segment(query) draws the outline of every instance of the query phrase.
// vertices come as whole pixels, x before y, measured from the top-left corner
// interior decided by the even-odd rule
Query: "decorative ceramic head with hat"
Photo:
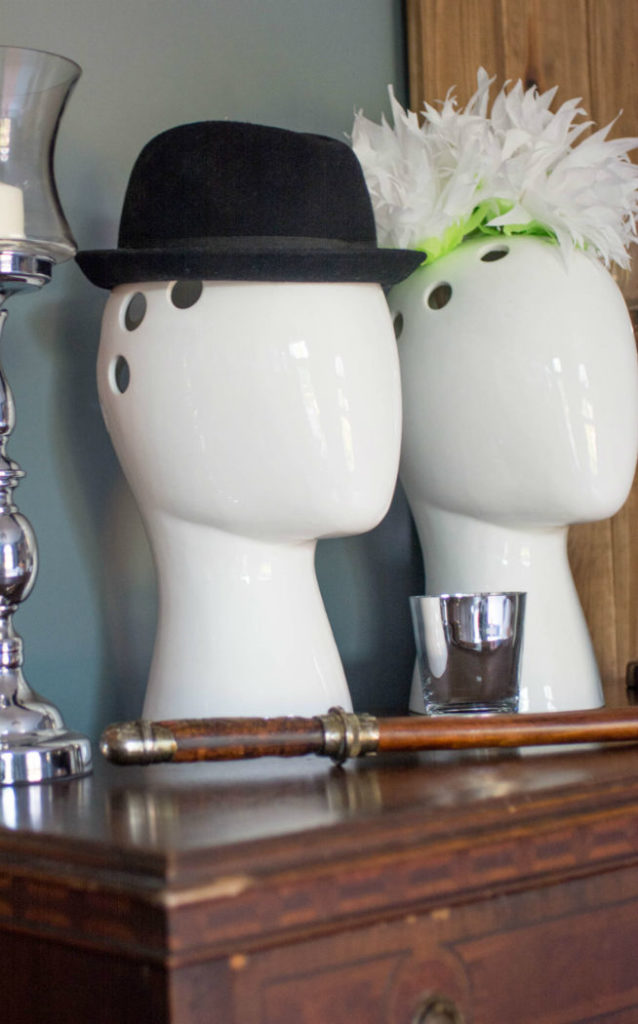
[[[391,500],[398,466],[401,416],[399,373],[393,330],[382,287],[399,281],[421,261],[415,253],[377,248],[373,214],[359,163],[348,146],[332,139],[257,125],[210,122],[180,126],[160,135],[144,148],[133,170],[125,200],[117,250],[80,252],[77,259],[90,281],[113,290],[105,309],[98,364],[98,388],[106,424],[146,525],[159,572],[160,616],[144,714],[158,718],[179,715],[317,713],[334,703],[350,706],[346,681],[313,570],[316,538],[364,532],[379,523]]]

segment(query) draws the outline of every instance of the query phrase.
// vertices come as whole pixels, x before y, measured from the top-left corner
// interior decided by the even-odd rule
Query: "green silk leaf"
[[[557,243],[556,235],[547,226],[536,220],[531,220],[525,223],[492,226],[489,222],[512,209],[513,203],[504,200],[494,199],[481,202],[465,220],[456,222],[448,227],[440,237],[431,237],[416,245],[416,249],[425,253],[428,265],[457,248],[465,239],[481,235],[500,236],[528,235],[548,238]]]

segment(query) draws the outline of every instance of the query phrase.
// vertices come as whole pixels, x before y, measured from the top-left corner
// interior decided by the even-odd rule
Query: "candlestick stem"
[[[7,444],[15,425],[15,404],[10,386],[0,363],[0,785],[20,782],[38,782],[53,778],[85,775],[91,768],[91,752],[89,739],[66,730],[59,709],[32,690],[23,673],[23,642],[13,626],[13,615],[32,590],[38,568],[38,554],[35,534],[28,520],[19,510],[14,500],[14,491],[25,472],[7,453]],[[36,286],[41,282],[9,281],[0,290],[2,298],[24,286]],[[0,341],[7,317],[6,308],[0,310]]]

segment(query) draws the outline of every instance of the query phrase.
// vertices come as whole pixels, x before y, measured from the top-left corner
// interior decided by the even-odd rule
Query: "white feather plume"
[[[638,213],[638,167],[631,162],[627,152],[638,147],[638,138],[607,139],[612,124],[580,139],[590,124],[578,99],[567,100],[554,113],[550,109],[557,87],[540,94],[535,86],[525,90],[521,82],[503,86],[489,110],[489,90],[494,81],[482,67],[477,74],[477,89],[464,109],[459,109],[452,89],[438,107],[425,103],[422,119],[399,104],[390,85],[391,126],[384,117],[378,125],[356,112],[351,141],[365,176],[373,204],[379,245],[423,250],[431,260],[453,248],[476,231],[543,234],[554,238],[566,253],[575,247],[589,252],[609,264],[629,267],[628,247],[638,240],[636,221]]]

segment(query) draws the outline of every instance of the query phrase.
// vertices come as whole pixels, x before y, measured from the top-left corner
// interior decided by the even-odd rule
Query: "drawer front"
[[[432,1024],[580,1024],[587,1021],[620,1024],[638,1020],[638,974],[635,951],[638,947],[638,895],[626,895],[637,888],[637,879],[618,873],[482,900],[463,907],[445,907],[258,952],[234,954],[227,962],[228,998],[225,1023],[250,1024]],[[193,1024],[218,1020],[210,1013],[193,1019]]]

